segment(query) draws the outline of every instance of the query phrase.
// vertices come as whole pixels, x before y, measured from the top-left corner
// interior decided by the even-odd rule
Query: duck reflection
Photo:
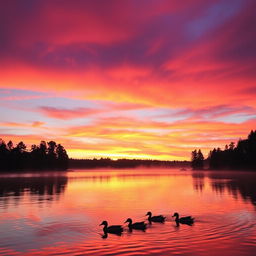
[[[108,237],[108,233],[103,233],[105,234],[101,234],[101,238],[103,239],[107,239]]]

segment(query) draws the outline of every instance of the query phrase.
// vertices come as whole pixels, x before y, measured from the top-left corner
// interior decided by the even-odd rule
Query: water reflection
[[[220,173],[216,172],[214,173],[210,173],[209,176],[212,180],[212,186],[215,191],[221,193],[223,193],[225,189],[236,198],[237,198],[239,194],[245,201],[249,201],[254,205],[256,206],[256,173],[250,172],[243,173],[239,172],[226,172]]]
[[[153,169],[75,171],[62,174],[58,173],[22,175],[0,175],[0,255],[139,255],[181,255],[192,256],[217,255],[248,256],[252,255],[256,248],[256,213],[255,209],[256,173],[222,172],[196,172],[151,168]],[[105,234],[99,224],[106,219],[110,225],[124,225],[124,231],[121,236],[113,234]],[[146,231],[136,230],[130,231],[124,222],[128,217],[137,222],[145,221],[148,225]],[[178,225],[172,217],[174,212],[180,213],[180,217],[192,215],[196,222],[192,225]],[[155,223],[149,224],[145,214],[149,210],[155,215],[162,215],[167,217],[165,223]]]
[[[201,192],[204,188],[205,183],[205,179],[209,179],[213,191],[218,194],[222,194],[227,192],[237,199],[240,195],[245,201],[249,201],[256,206],[256,173],[252,172],[224,171],[204,172],[193,172],[192,174],[194,186],[194,189]]]
[[[48,174],[40,174],[36,175],[32,174],[2,175],[0,177],[0,206],[1,206],[7,209],[11,200],[16,205],[20,203],[18,202],[26,196],[29,196],[32,201],[40,203],[47,201],[59,200],[60,195],[64,193],[67,183],[68,179],[65,173],[50,173]]]
[[[205,177],[204,172],[196,172],[196,171],[192,173],[194,188],[196,190],[202,192],[204,188],[204,179]]]

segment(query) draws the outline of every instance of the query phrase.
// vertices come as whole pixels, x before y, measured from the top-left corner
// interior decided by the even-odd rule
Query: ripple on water
[[[194,189],[192,176],[188,175],[164,176],[159,175],[156,180],[155,174],[150,176],[124,176],[120,181],[118,177],[106,179],[72,179],[60,198],[55,195],[30,195],[30,187],[18,196],[12,193],[6,194],[6,198],[0,198],[0,255],[96,255],[124,255],[128,256],[139,255],[181,255],[186,256],[222,255],[226,252],[230,255],[235,256],[242,255],[251,256],[256,247],[256,226],[255,210],[251,204],[239,198],[239,192],[235,198],[231,195],[220,190],[212,190],[212,184],[209,179],[202,179],[205,188],[199,192]],[[137,231],[130,233],[126,230],[122,236],[109,235],[107,239],[102,239],[102,227],[97,226],[105,217],[111,223],[121,223],[126,219],[121,216],[130,217],[135,220],[146,220],[144,214],[149,208],[155,213],[167,213],[168,218],[165,224],[153,223],[145,232]],[[181,225],[177,227],[170,215],[170,204],[172,209],[179,209],[183,214],[187,212],[192,214],[195,218],[194,226]],[[225,188],[226,181],[222,184]],[[151,209],[154,205],[157,209]]]
[[[221,242],[225,245],[225,241],[231,240],[237,238],[246,232],[254,232],[255,224],[253,218],[241,218],[241,214],[233,214],[224,216],[220,215],[214,215],[207,219],[202,218],[202,222],[196,222],[193,226],[181,225],[177,228],[174,222],[167,222],[164,224],[153,224],[145,233],[138,231],[134,231],[132,234],[126,233],[119,237],[110,234],[108,238],[103,244],[100,240],[97,247],[95,244],[85,243],[83,247],[87,254],[90,255],[90,253],[100,255],[163,255],[166,253],[186,255],[191,255],[191,250],[203,255],[210,252],[208,246],[202,246],[202,243],[206,245],[212,243],[217,244]],[[244,245],[252,245],[252,241],[245,240]]]

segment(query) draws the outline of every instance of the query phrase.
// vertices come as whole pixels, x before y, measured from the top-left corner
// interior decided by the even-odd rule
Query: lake
[[[178,169],[142,168],[128,170],[108,169],[86,170],[75,170],[68,172],[56,172],[8,174],[0,174],[0,255],[150,255],[223,255],[227,256],[246,255],[255,255],[256,249],[256,173],[250,172],[204,171],[182,171]],[[146,220],[145,214],[150,211],[155,215],[162,214],[168,218],[165,223],[152,223],[145,232],[139,230],[131,232],[126,228],[121,236],[110,234],[105,238],[100,223],[105,219],[111,224],[123,224],[128,217],[136,221]],[[193,226],[183,225],[177,226],[172,216],[174,212],[178,212],[182,216],[191,215],[196,219]]]

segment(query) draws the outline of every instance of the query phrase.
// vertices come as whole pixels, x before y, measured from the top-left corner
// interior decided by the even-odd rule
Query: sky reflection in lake
[[[82,170],[65,173],[60,173],[0,175],[0,255],[60,255],[64,254],[81,255],[169,255],[173,254],[188,255],[252,255],[256,247],[256,207],[256,173],[228,172],[195,172],[153,168],[153,169],[115,170]],[[145,215],[149,211],[167,216],[167,221],[163,224],[156,223],[149,226],[146,232],[138,231],[128,232],[127,227],[122,236],[110,235],[104,240],[102,229],[99,225],[103,220],[107,220],[110,224],[122,224],[129,217],[136,221],[146,220]],[[181,225],[177,228],[171,216],[176,211],[183,215],[192,215],[197,219],[193,226]]]

